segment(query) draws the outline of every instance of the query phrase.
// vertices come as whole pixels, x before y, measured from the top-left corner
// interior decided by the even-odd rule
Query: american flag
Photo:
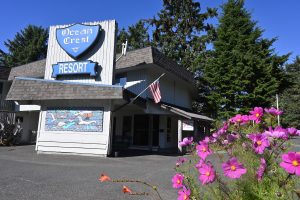
[[[149,86],[150,88],[150,90],[154,99],[155,103],[156,103],[160,102],[161,98],[161,95],[159,87],[159,82],[158,80],[154,82]]]

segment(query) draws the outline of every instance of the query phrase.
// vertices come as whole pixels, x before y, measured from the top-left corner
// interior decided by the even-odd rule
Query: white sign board
[[[181,130],[188,131],[193,131],[194,129],[194,121],[192,120],[183,120],[182,125],[183,123],[183,129]]]

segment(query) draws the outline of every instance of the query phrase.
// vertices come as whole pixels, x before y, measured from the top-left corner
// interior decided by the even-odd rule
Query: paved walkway
[[[101,183],[97,180],[100,173],[104,172],[114,178],[133,178],[152,183],[158,186],[162,197],[166,200],[177,199],[176,190],[172,189],[171,184],[171,178],[174,174],[173,168],[177,158],[176,156],[150,155],[115,158],[105,158],[76,156],[35,154],[34,146],[0,147],[0,199],[7,200],[74,200],[78,199],[91,200],[99,199],[100,200],[107,200],[130,199],[134,200],[149,199],[156,199],[154,196],[150,197],[130,196],[122,193],[122,184],[105,183]],[[136,191],[142,191],[149,192],[151,191],[142,186],[134,184],[126,184],[132,189]]]

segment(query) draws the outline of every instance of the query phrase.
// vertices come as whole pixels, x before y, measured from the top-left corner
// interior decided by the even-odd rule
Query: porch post
[[[182,141],[182,120],[180,119],[178,119],[178,152],[182,153],[182,148],[183,147],[179,146],[179,142]]]

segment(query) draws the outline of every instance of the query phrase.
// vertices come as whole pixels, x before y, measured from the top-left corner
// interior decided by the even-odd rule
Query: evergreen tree
[[[46,57],[47,49],[48,31],[40,26],[29,25],[23,30],[22,30],[16,34],[14,39],[5,41],[4,44],[8,49],[9,53],[6,53],[2,50],[0,50],[0,56],[2,59],[3,64],[9,67],[17,66],[45,58]]]
[[[213,32],[214,28],[209,24],[205,23],[207,19],[216,16],[216,9],[212,9],[208,8],[206,12],[200,14],[200,3],[193,0],[163,0],[163,9],[159,12],[157,17],[150,19],[150,24],[154,26],[153,37],[153,44],[157,47],[168,57],[178,62],[191,71],[196,71],[199,65],[195,65],[194,60],[205,52],[207,43],[210,42],[213,37]]]
[[[294,63],[286,65],[286,70],[288,78],[289,83],[289,87],[281,94],[279,100],[280,104],[280,108],[284,110],[284,112],[282,118],[282,124],[286,126],[292,126],[296,127],[300,130],[300,57],[298,56],[294,62]]]
[[[251,18],[250,13],[245,9],[243,0],[229,0],[222,7],[222,14],[219,20],[219,25],[216,31],[217,37],[213,44],[214,48],[211,57],[206,60],[204,71],[204,79],[208,84],[210,92],[207,95],[207,100],[214,113],[214,117],[228,118],[237,112],[246,112],[254,106],[270,106],[275,96],[284,86],[285,75],[282,69],[283,64],[285,63],[289,55],[278,56],[274,52],[272,45],[277,39],[266,39],[262,38],[263,30],[257,26],[255,22]]]
[[[145,21],[140,20],[135,24],[128,27],[128,30],[124,29],[124,28],[118,33],[117,38],[117,53],[120,53],[122,50],[122,43],[123,43],[127,40],[128,42],[127,50],[132,50],[141,48],[145,47],[150,46],[150,40],[148,31],[148,27],[145,26],[147,25]]]

